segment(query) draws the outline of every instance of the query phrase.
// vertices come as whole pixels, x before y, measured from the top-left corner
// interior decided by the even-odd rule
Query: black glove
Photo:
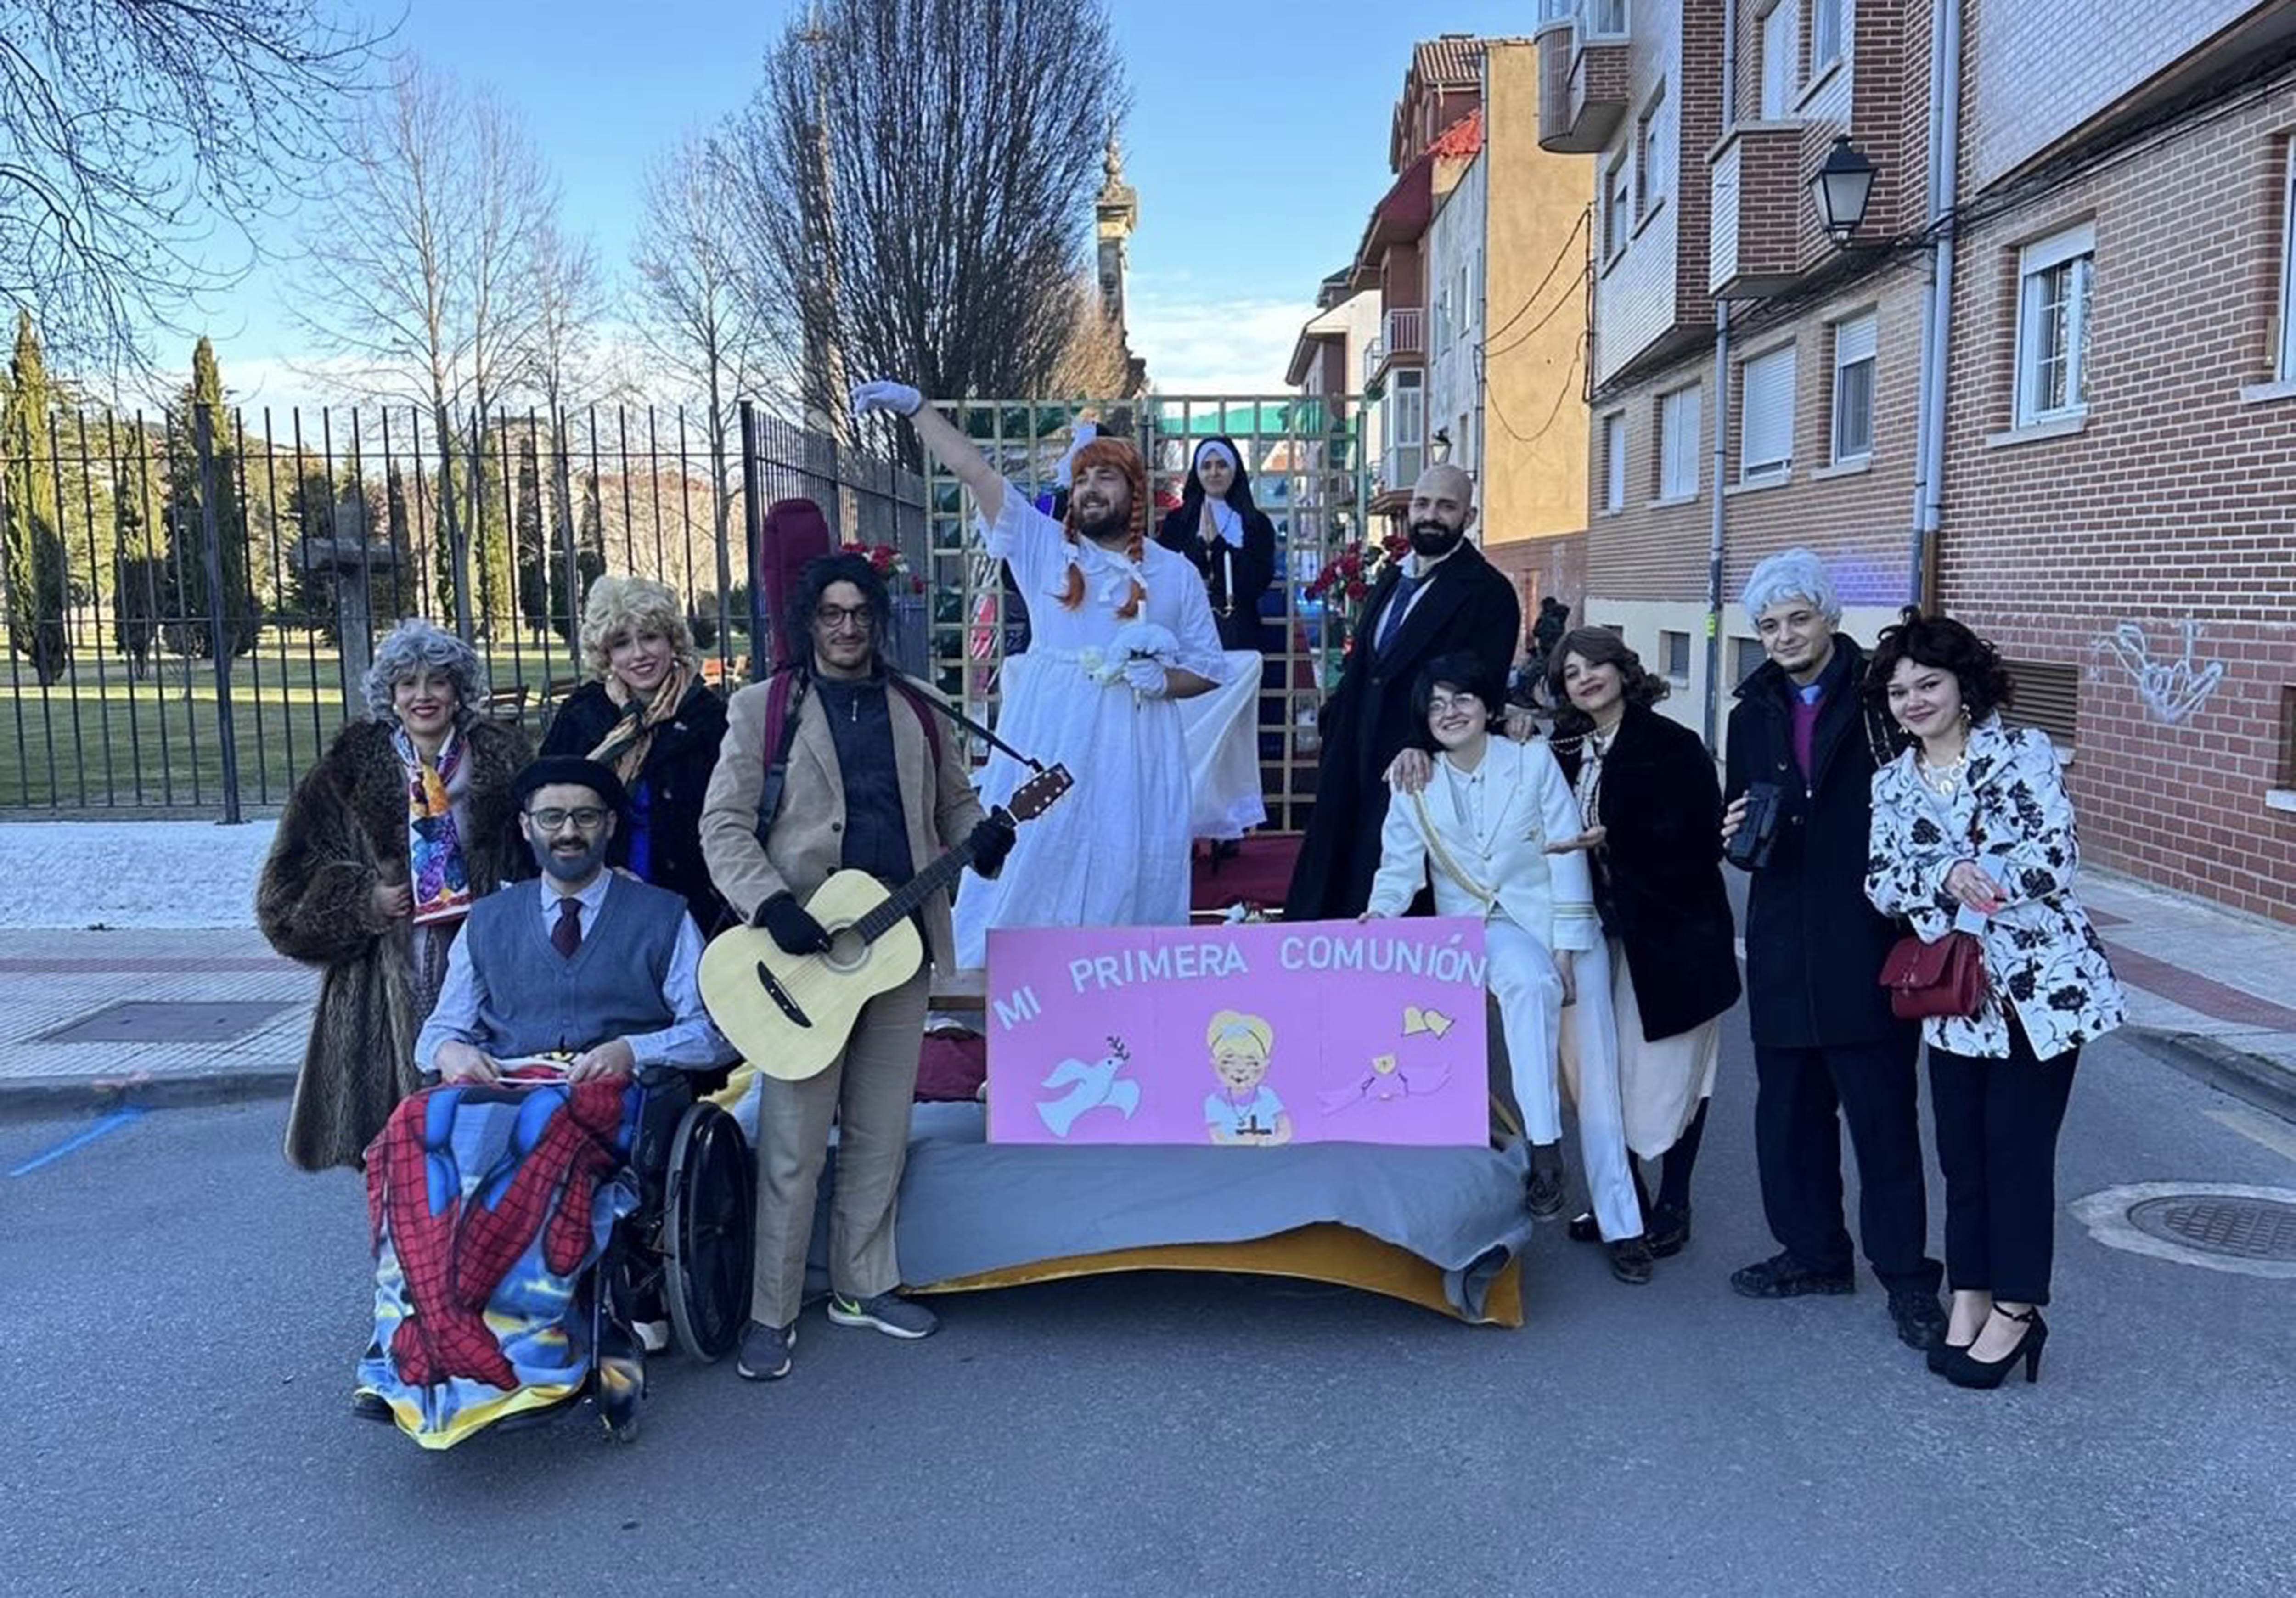
[[[763,900],[751,917],[751,925],[767,930],[783,952],[792,955],[805,955],[826,950],[832,942],[824,927],[785,890]]]
[[[973,869],[983,878],[993,878],[997,875],[1016,840],[1016,832],[1013,824],[992,815],[978,824],[968,837]]]

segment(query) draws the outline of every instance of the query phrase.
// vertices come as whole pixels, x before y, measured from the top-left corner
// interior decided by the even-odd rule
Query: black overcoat
[[[1741,684],[1729,720],[1726,797],[1734,800],[1755,781],[1773,782],[1782,789],[1782,813],[1770,859],[1751,876],[1749,897],[1746,976],[1751,1036],[1757,1046],[1811,1048],[1892,1040],[1910,1028],[1893,1016],[1878,972],[1900,929],[1874,909],[1865,894],[1875,753],[1890,758],[1886,728],[1858,698],[1866,659],[1854,641],[1837,635],[1825,677],[1826,693],[1813,739],[1813,774],[1806,781],[1792,753],[1792,684],[1783,668],[1767,660]]]
[[[1629,705],[1602,764],[1596,816],[1607,834],[1597,860],[1613,930],[1623,948],[1647,1040],[1653,1041],[1685,1033],[1732,1008],[1741,994],[1734,919],[1721,871],[1721,791],[1713,760],[1696,733],[1646,708]],[[1565,774],[1575,784],[1581,766],[1579,740],[1562,737],[1555,750]]]
[[[657,728],[638,780],[646,785],[650,834],[649,881],[684,896],[699,930],[706,936],[715,930],[724,907],[701,855],[700,827],[703,802],[726,727],[726,701],[704,683],[695,682],[671,720]],[[543,742],[542,754],[586,756],[603,740],[620,713],[602,682],[592,681],[571,695],[553,718]],[[627,865],[627,830],[619,828],[608,856],[611,865]]]
[[[1287,920],[1352,918],[1365,907],[1378,865],[1388,794],[1382,774],[1397,754],[1424,733],[1423,724],[1411,713],[1409,700],[1414,681],[1426,663],[1446,653],[1465,650],[1478,656],[1490,692],[1497,698],[1521,638],[1521,607],[1514,587],[1469,543],[1437,565],[1423,597],[1411,609],[1387,651],[1376,651],[1373,641],[1399,577],[1399,566],[1390,563],[1368,597],[1357,641],[1349,653],[1339,684],[1319,713],[1321,744],[1314,805],[1286,898]]]
[[[1218,631],[1225,649],[1264,651],[1259,604],[1273,579],[1275,563],[1275,534],[1271,520],[1256,508],[1242,517],[1245,542],[1240,550],[1226,545],[1208,545],[1198,533],[1198,513],[1185,504],[1170,512],[1160,524],[1156,541],[1188,560],[1204,578]]]

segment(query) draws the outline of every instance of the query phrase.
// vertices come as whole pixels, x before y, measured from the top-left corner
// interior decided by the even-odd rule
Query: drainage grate
[[[285,1002],[118,1002],[37,1038],[44,1043],[184,1044],[224,1044],[255,1031],[291,1005]]]
[[[2244,1260],[2296,1263],[2296,1204],[2261,1199],[2226,1197],[2194,1193],[2151,1198],[2128,1208],[2128,1223],[2151,1236],[2209,1253]]]

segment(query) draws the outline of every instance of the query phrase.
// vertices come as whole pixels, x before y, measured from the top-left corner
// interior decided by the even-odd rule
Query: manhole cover
[[[2242,1259],[2296,1263],[2296,1204],[2251,1198],[2235,1198],[2205,1194],[2181,1194],[2146,1200],[2128,1209],[2128,1223],[2152,1236],[2208,1252]]]
[[[286,1002],[129,1002],[113,1004],[36,1039],[42,1043],[182,1044],[226,1043],[255,1031],[290,1006]]]

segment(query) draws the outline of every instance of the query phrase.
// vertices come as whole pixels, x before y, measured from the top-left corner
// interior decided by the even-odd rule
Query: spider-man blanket
[[[503,1417],[557,1404],[582,1391],[593,1361],[590,1277],[616,1219],[636,1207],[636,1193],[623,1168],[644,1095],[633,1083],[512,1078],[497,1087],[454,1083],[423,1090],[403,1101],[367,1151],[368,1207],[377,1267],[375,1350],[360,1362],[357,1387],[387,1401],[402,1430],[427,1448],[447,1448]]]

